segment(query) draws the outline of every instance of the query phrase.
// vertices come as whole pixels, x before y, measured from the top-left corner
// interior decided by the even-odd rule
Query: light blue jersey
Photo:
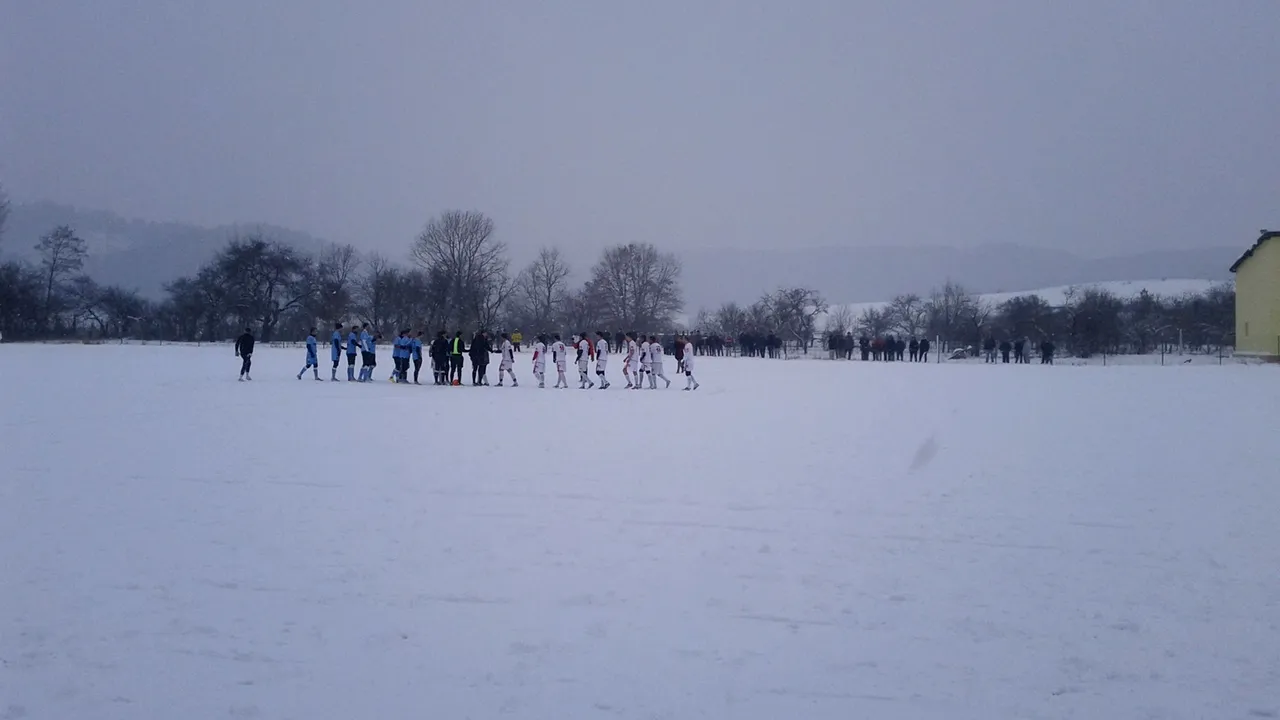
[[[415,337],[410,340],[411,356],[413,360],[421,362],[423,358],[422,354],[423,344],[421,339]]]
[[[346,351],[349,356],[354,356],[358,353],[361,346],[360,343],[360,339],[354,331],[351,331],[348,336]]]
[[[375,352],[371,346],[373,342],[373,336],[366,331],[362,330],[360,334],[360,347],[366,352]]]
[[[342,334],[340,330],[335,330],[332,335],[331,340],[331,361],[335,363],[339,361],[342,350]]]
[[[318,365],[318,341],[314,334],[308,336],[306,340],[307,356],[306,362],[310,365]]]
[[[366,338],[365,343],[366,351],[371,355],[376,355],[376,340],[374,336],[366,334]]]

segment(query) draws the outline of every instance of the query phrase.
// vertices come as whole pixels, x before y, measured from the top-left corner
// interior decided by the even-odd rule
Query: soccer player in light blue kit
[[[408,352],[405,335],[402,330],[397,335],[393,342],[392,347],[393,369],[389,381],[398,383],[403,381],[401,375],[402,365],[407,358]]]
[[[317,329],[312,327],[306,341],[306,364],[302,370],[297,374],[297,379],[301,380],[307,369],[312,369],[315,381],[321,381],[318,372],[318,341],[316,337]]]
[[[353,325],[347,338],[346,352],[347,358],[347,381],[356,381],[355,370],[355,362],[357,354],[361,350],[360,339],[357,334],[359,328]]]
[[[340,322],[335,324],[331,339],[331,358],[332,364],[331,377],[331,381],[337,381],[336,373],[339,366],[341,356],[343,348],[343,341],[342,334],[343,326]]]
[[[361,371],[363,382],[372,382],[373,373],[376,367],[376,360],[377,340],[380,339],[380,335],[366,332],[362,332],[366,336],[365,347],[365,355],[363,359],[365,365]]]

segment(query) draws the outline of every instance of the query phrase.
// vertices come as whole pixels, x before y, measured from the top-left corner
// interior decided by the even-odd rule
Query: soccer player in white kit
[[[554,341],[551,346],[551,353],[558,375],[557,382],[554,388],[568,388],[566,373],[567,366],[566,347],[562,341],[560,335],[557,334],[553,336]]]
[[[699,384],[693,376],[694,362],[694,349],[693,345],[686,337],[680,340],[683,344],[684,369],[687,380],[685,391],[695,390],[699,388]]]
[[[514,362],[514,346],[508,333],[501,334],[502,342],[500,348],[502,357],[500,362],[498,387],[503,387],[504,377],[504,372],[512,378],[512,387],[518,387],[518,382],[513,370]]]
[[[645,378],[650,375],[651,370],[650,349],[650,340],[643,334],[639,336],[639,343],[640,375],[637,383],[643,388]]]
[[[649,380],[651,389],[656,389],[656,382],[658,378],[663,379],[668,389],[672,383],[665,375],[663,365],[664,351],[661,344],[656,336],[650,336],[648,346],[649,370]]]
[[[533,359],[533,372],[538,381],[538,388],[545,388],[545,369],[547,348],[545,342],[545,336],[538,335],[534,346]]]
[[[624,376],[627,382],[626,389],[639,389],[639,350],[634,336],[631,332],[624,335],[626,346],[626,352],[623,363],[623,368]]]
[[[596,373],[600,380],[600,389],[604,390],[609,388],[610,385],[607,379],[606,372],[609,354],[609,343],[605,334],[603,331],[598,331],[596,345]]]
[[[580,377],[580,389],[587,389],[594,388],[594,384],[589,377],[589,361],[592,355],[592,345],[588,336],[585,332],[580,336],[575,336],[575,343],[577,351],[577,356],[576,360]]]

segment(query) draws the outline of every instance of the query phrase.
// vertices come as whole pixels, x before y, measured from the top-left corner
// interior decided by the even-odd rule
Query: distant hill
[[[1127,300],[1136,297],[1144,290],[1156,296],[1167,298],[1174,298],[1190,294],[1202,294],[1230,280],[1188,279],[1175,278],[1169,279],[1112,281],[1095,283],[1083,283],[1016,291],[978,294],[979,299],[996,306],[1017,296],[1037,295],[1053,306],[1065,305],[1068,291],[1072,289],[1098,288],[1108,291],[1119,298]],[[887,298],[878,301],[841,304],[852,312],[856,319],[866,309],[881,309],[891,304]]]
[[[210,228],[185,223],[157,222],[125,218],[107,211],[82,209],[51,202],[36,202],[13,205],[0,250],[7,257],[36,258],[34,247],[42,235],[57,225],[70,225],[85,240],[89,250],[84,270],[101,283],[121,285],[153,298],[162,297],[164,285],[181,276],[194,273],[235,235],[258,231],[309,252],[315,252],[328,244],[304,232],[263,224],[228,225]]]
[[[992,245],[966,250],[942,246],[798,248],[762,251],[728,249],[681,251],[687,315],[692,316],[701,308],[713,309],[727,300],[747,304],[782,285],[802,285],[819,290],[831,303],[875,302],[906,292],[925,293],[951,278],[976,293],[1003,292],[1077,284],[1127,280],[1134,277],[1231,279],[1227,267],[1240,255],[1241,247],[1162,251],[1097,259],[1082,258],[1065,251],[1013,245]],[[51,201],[13,205],[0,254],[34,258],[33,248],[40,236],[59,224],[69,224],[88,242],[90,253],[85,269],[100,282],[133,288],[150,297],[160,297],[167,282],[194,272],[234,235],[257,230],[311,253],[323,248],[327,242],[307,233],[271,225],[240,224],[209,228],[190,224],[127,219],[107,211],[81,209]]]
[[[1232,277],[1226,268],[1240,255],[1241,247],[1162,251],[1095,259],[1082,258],[1065,251],[1013,245],[993,245],[967,250],[939,246],[826,248],[761,251],[723,250],[682,252],[688,315],[692,316],[701,308],[713,309],[726,300],[749,304],[762,294],[784,285],[800,285],[819,290],[829,302],[843,304],[880,301],[902,293],[915,292],[923,295],[950,279],[977,293],[1009,292],[1078,284],[1129,280],[1133,278],[1200,278],[1208,280],[1228,280]]]

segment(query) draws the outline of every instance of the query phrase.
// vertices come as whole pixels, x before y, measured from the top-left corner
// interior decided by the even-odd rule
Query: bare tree
[[[695,315],[692,328],[695,332],[710,335],[718,335],[723,333],[723,329],[718,325],[716,314],[702,307]]]
[[[730,302],[723,305],[715,312],[715,324],[721,332],[733,338],[737,338],[749,330],[748,313],[735,303]]]
[[[4,233],[10,210],[10,203],[7,195],[4,190],[3,185],[0,185],[0,240],[3,240]]]
[[[235,238],[210,263],[225,289],[230,311],[244,323],[260,322],[262,342],[271,340],[281,319],[312,304],[316,288],[314,267],[310,257],[301,254],[291,246],[255,234],[242,238]]]
[[[860,333],[872,338],[883,337],[893,326],[887,310],[874,307],[864,309],[857,319],[856,326]]]
[[[928,318],[928,312],[924,301],[917,294],[903,294],[893,298],[887,309],[888,315],[895,331],[902,336],[917,337],[925,330]]]
[[[572,271],[557,248],[543,248],[536,259],[517,276],[512,304],[518,309],[519,321],[528,324],[533,331],[552,330],[561,319],[569,293],[568,278]]]
[[[330,246],[321,253],[316,263],[316,291],[310,312],[313,317],[329,322],[343,321],[352,309],[355,298],[355,292],[361,260],[358,251],[350,244]]]
[[[940,290],[935,290],[925,305],[925,329],[929,334],[941,337],[945,349],[949,349],[949,342],[962,341],[967,337],[971,325],[970,320],[974,314],[978,299],[959,284],[948,280]]]
[[[829,336],[838,334],[842,335],[853,330],[855,326],[855,317],[851,308],[845,305],[833,306],[826,316],[824,326],[824,332]]]
[[[782,288],[762,298],[762,302],[768,307],[772,318],[774,331],[788,341],[796,342],[807,352],[816,335],[816,318],[827,311],[828,305],[824,298],[816,291],[802,287]]]
[[[427,223],[411,248],[412,259],[424,270],[449,280],[445,301],[447,309],[446,318],[458,328],[481,321],[481,315],[492,315],[493,302],[500,298],[504,303],[510,295],[512,285],[508,273],[509,266],[505,245],[493,238],[495,227],[493,221],[482,213],[471,211],[448,211]]]
[[[516,291],[516,285],[515,280],[511,278],[504,272],[494,277],[486,284],[482,293],[478,295],[474,311],[477,327],[481,329],[492,329],[500,327],[504,324],[505,314]]]
[[[82,268],[87,252],[84,240],[78,237],[70,227],[63,225],[55,228],[43,236],[35,248],[40,254],[45,288],[43,310],[43,325],[48,330],[53,312],[53,303],[57,286]]]
[[[589,333],[601,329],[604,324],[603,318],[599,310],[592,301],[586,288],[569,293],[565,303],[564,314],[564,321],[571,332],[576,333],[584,332]]]
[[[363,321],[371,324],[374,328],[378,328],[389,320],[392,312],[392,297],[395,293],[395,284],[399,281],[397,269],[384,256],[375,253],[367,257],[359,284],[358,301],[358,311]]]
[[[660,252],[654,245],[633,243],[608,248],[593,269],[591,279],[587,286],[590,299],[600,310],[604,321],[614,328],[650,332],[662,329],[670,325],[673,315],[681,310],[683,302],[679,281],[681,272],[680,263],[674,255]]]

